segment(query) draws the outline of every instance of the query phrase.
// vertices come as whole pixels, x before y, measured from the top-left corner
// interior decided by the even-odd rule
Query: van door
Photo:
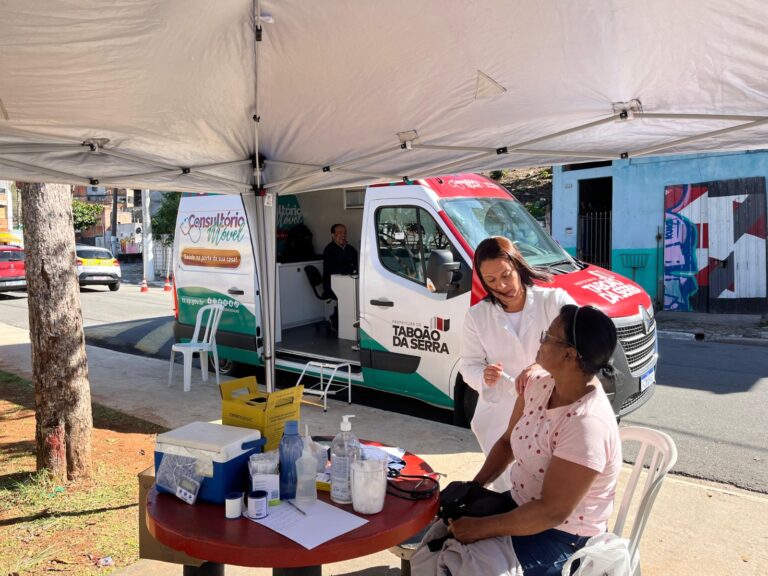
[[[216,337],[220,358],[251,364],[259,364],[262,349],[260,307],[258,295],[254,293],[254,279],[256,271],[249,231],[241,198],[234,195],[183,196],[179,208],[175,240],[175,280],[177,295],[178,317],[174,327],[175,341],[190,340],[193,331],[197,312],[202,305],[219,303],[225,306]]]
[[[436,249],[453,249],[452,237],[442,228],[440,220],[427,203],[416,200],[381,199],[368,202],[365,209],[361,258],[360,330],[361,360],[365,383],[378,389],[414,397],[438,406],[452,407],[453,384],[450,380],[458,358],[462,322],[469,305],[470,294],[467,289],[446,294],[433,294],[426,288],[426,271],[430,252]],[[455,259],[459,259],[458,253],[454,250]]]

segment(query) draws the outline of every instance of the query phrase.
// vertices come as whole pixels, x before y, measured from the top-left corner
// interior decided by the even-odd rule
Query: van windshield
[[[514,242],[523,256],[531,265],[540,266],[562,263],[571,263],[572,259],[518,201],[512,199],[492,198],[455,198],[441,200],[442,207],[473,250],[481,241],[490,236],[505,236]]]

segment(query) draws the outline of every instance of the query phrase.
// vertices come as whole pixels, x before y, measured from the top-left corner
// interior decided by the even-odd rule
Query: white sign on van
[[[394,347],[431,352],[442,354],[450,354],[447,343],[442,341],[442,333],[448,331],[450,327],[450,319],[435,317],[430,321],[430,326],[418,324],[414,322],[398,321],[393,321],[393,337],[392,344]]]

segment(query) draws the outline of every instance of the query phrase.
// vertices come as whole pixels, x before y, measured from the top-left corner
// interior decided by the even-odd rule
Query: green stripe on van
[[[199,287],[178,288],[179,323],[194,326],[199,308],[206,305],[218,303],[224,305],[224,311],[219,324],[219,330],[251,335],[255,334],[255,315],[237,300],[226,294]]]
[[[365,387],[415,398],[436,406],[453,409],[453,400],[418,373],[407,374],[397,373],[380,369],[362,368],[365,383]],[[369,336],[364,330],[359,329],[361,348],[380,351],[388,351],[385,347]]]

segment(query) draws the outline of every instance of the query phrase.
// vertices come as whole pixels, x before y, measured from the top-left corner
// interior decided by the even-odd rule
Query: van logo
[[[396,348],[405,348],[411,350],[417,350],[442,354],[450,354],[448,344],[442,340],[442,333],[448,330],[449,326],[449,319],[434,317],[430,322],[430,326],[408,321],[393,321],[393,333],[392,346]]]
[[[447,181],[447,185],[455,188],[462,189],[479,189],[484,187],[483,183],[477,181],[472,179],[452,179]]]
[[[224,212],[220,211],[214,214],[208,212],[201,215],[190,214],[181,221],[179,228],[181,235],[188,236],[192,243],[199,243],[202,233],[206,234],[208,244],[218,245],[224,242],[241,242],[244,238],[246,222],[245,216],[238,211],[230,211]]]
[[[639,308],[639,313],[641,317],[642,321],[643,331],[646,336],[650,333],[653,323],[653,321],[648,312],[642,305]]]

